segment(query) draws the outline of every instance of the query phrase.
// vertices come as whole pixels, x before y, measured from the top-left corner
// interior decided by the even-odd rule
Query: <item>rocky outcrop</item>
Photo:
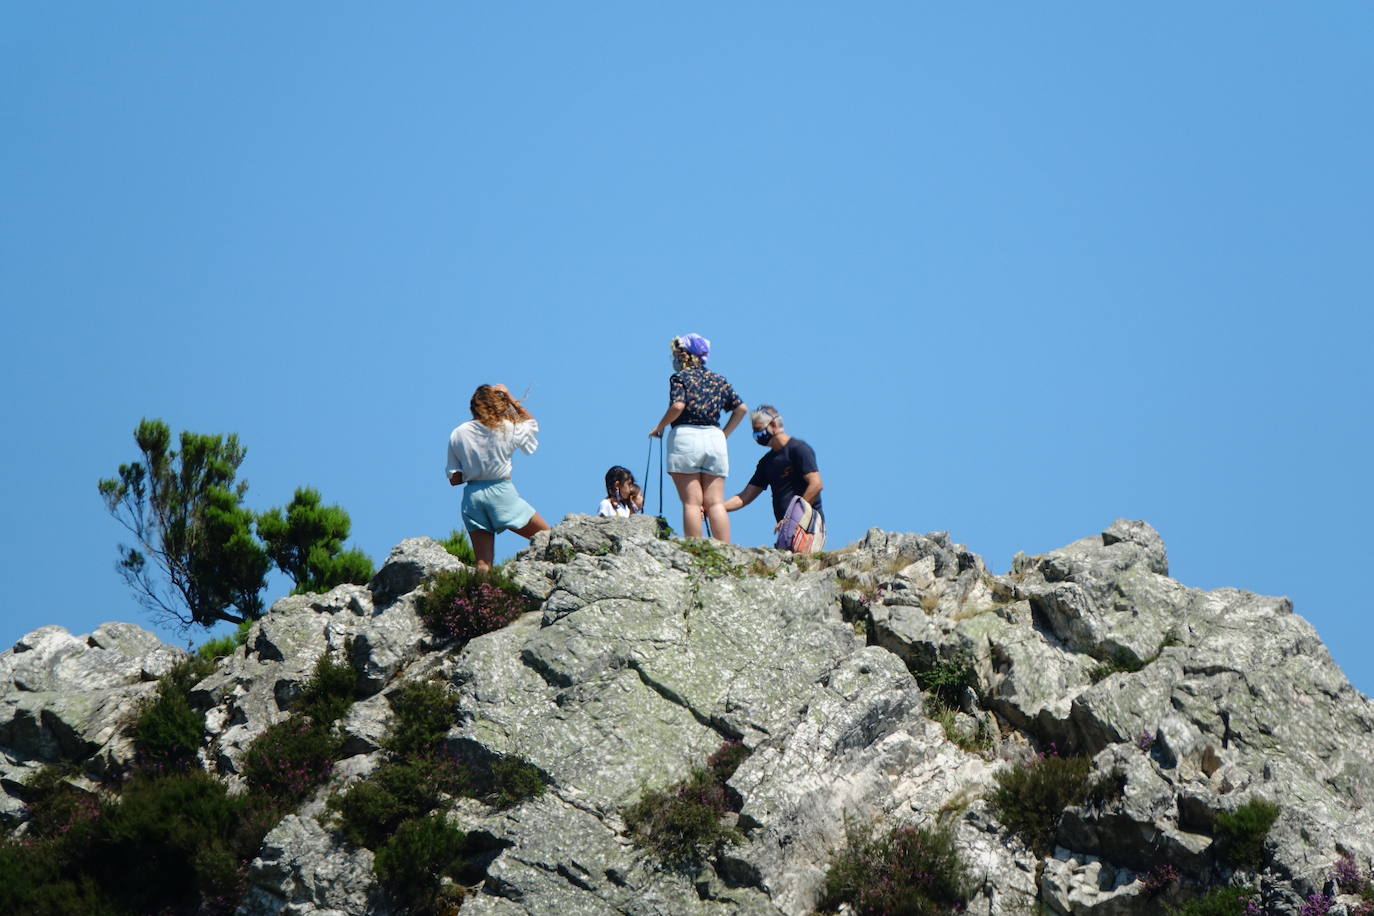
[[[131,710],[156,690],[156,680],[186,654],[161,642],[154,634],[128,623],[106,623],[87,636],[74,636],[60,626],[45,626],[26,635],[0,657],[0,790],[0,822],[14,823],[23,816],[21,784],[44,764],[82,760],[95,777],[117,772],[132,754],[132,746],[123,728]]]
[[[1286,601],[1229,589],[1201,592],[1169,579],[1165,546],[1148,524],[1125,521],[1049,554],[1017,558],[1009,575],[992,575],[979,557],[944,536],[870,531],[860,542],[820,558],[661,540],[653,520],[570,517],[517,555],[509,571],[540,609],[461,646],[429,637],[415,613],[424,579],[459,562],[422,537],[398,544],[371,584],[282,599],[250,630],[248,642],[195,688],[192,700],[206,711],[203,763],[232,782],[248,741],[284,717],[323,652],[351,651],[365,695],[341,723],[347,744],[331,783],[270,831],[252,868],[243,916],[389,913],[371,877],[371,852],[351,848],[331,829],[323,799],[373,769],[392,717],[387,697],[408,680],[441,678],[455,696],[449,747],[460,758],[522,755],[547,777],[548,792],[506,811],[460,800],[448,816],[491,848],[484,882],[463,904],[464,913],[806,913],[813,909],[829,865],[852,825],[949,824],[978,885],[971,913],[1150,913],[1159,908],[1146,892],[1145,873],[1166,863],[1191,885],[1231,877],[1214,844],[1216,816],[1256,797],[1280,804],[1263,873],[1249,877],[1273,912],[1296,912],[1299,896],[1321,889],[1338,850],[1374,860],[1374,707],[1345,680],[1314,633]],[[110,623],[87,638],[44,627],[0,656],[0,780],[9,817],[21,817],[19,782],[38,765],[59,760],[90,761],[92,775],[115,772],[129,759],[122,728],[131,708],[181,655],[134,626]],[[739,740],[752,752],[728,782],[739,801],[740,842],[700,869],[665,869],[630,841],[621,812],[645,791],[679,781],[726,740]],[[998,823],[986,799],[998,773],[1032,751],[1091,756],[1094,776],[1118,790],[1063,813],[1051,855],[1040,859]],[[928,673],[966,661],[977,675],[960,696],[955,726],[990,736],[980,745],[954,741],[929,715]]]

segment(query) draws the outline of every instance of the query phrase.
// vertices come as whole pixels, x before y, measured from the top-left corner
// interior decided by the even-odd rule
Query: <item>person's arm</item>
[[[451,436],[446,453],[446,476],[452,486],[458,486],[463,482],[462,465]]]
[[[532,455],[538,447],[537,434],[539,430],[539,425],[533,417],[514,424],[512,440],[515,446],[519,448],[524,454]]]
[[[659,422],[649,433],[649,437],[660,437],[666,427],[679,417],[685,408],[685,402],[680,400],[672,402]]]
[[[823,485],[820,473],[816,470],[805,474],[803,478],[806,483],[806,488],[802,495],[803,500],[809,504],[814,505],[815,499],[822,491]]]
[[[741,401],[734,409],[729,419],[723,428],[724,435],[728,438],[744,417],[748,411],[747,405]]]
[[[723,504],[727,512],[737,510],[749,504],[757,498],[765,489],[751,483],[744,488],[740,493],[727,499]]]

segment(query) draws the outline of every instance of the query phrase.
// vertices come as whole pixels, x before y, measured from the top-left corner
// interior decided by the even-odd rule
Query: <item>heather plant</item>
[[[723,784],[731,778],[739,767],[750,755],[749,749],[738,739],[729,739],[707,758],[707,766],[712,772],[719,783]]]
[[[442,638],[463,641],[502,628],[524,613],[538,607],[528,596],[500,570],[462,569],[439,572],[430,581],[418,604],[417,613],[431,633]]]
[[[469,789],[471,781],[467,772],[449,757],[433,755],[384,762],[376,770],[341,794],[331,795],[326,807],[337,816],[341,833],[354,845],[374,850],[406,820],[427,814],[437,806],[444,795],[455,795]]]
[[[1223,887],[1213,889],[1203,896],[1177,905],[1166,905],[1166,912],[1172,916],[1250,916],[1247,904],[1251,891],[1240,887]]]
[[[1084,756],[1062,757],[1051,754],[1034,756],[999,772],[995,777],[997,785],[989,800],[994,815],[1010,830],[1017,835],[1039,856],[1048,855],[1052,849],[1059,820],[1065,808],[1083,803],[1089,796],[1091,789],[1088,780],[1092,762]]]
[[[408,681],[388,697],[394,716],[393,726],[383,745],[394,754],[401,757],[422,756],[436,753],[454,721],[454,700],[445,684],[439,681]]]
[[[175,900],[198,904],[209,897],[238,899],[243,882],[241,866],[256,850],[256,844],[235,846],[233,841],[241,836],[238,826],[249,801],[242,796],[229,796],[224,783],[201,771],[193,770],[157,778],[136,778],[127,785],[118,800],[111,804],[103,822],[103,841],[98,846],[108,872],[107,887],[117,888],[136,912],[156,912]],[[131,874],[157,876],[152,881],[127,881]]]
[[[851,834],[846,848],[840,852],[828,871],[819,907],[830,911],[847,903],[858,916],[886,916],[891,913],[924,916],[962,911],[970,896],[970,880],[952,834],[944,828],[931,829],[909,826],[900,826],[875,838],[861,833]]]
[[[1259,871],[1263,864],[1265,839],[1279,812],[1279,805],[1256,798],[1246,802],[1233,811],[1218,813],[1216,820],[1215,835],[1220,847],[1221,855],[1233,865],[1252,871]]]
[[[1176,884],[1180,879],[1180,874],[1177,868],[1168,863],[1155,866],[1141,878],[1142,886],[1147,896],[1152,898],[1157,896]]]
[[[349,711],[357,695],[358,672],[351,662],[352,643],[347,641],[338,660],[329,652],[323,653],[317,661],[310,678],[303,687],[297,706],[297,711],[319,726],[330,726]]]
[[[407,820],[402,823],[388,840],[376,850],[374,868],[382,887],[403,912],[416,916],[447,916],[458,911],[465,893],[460,881],[467,866],[468,839],[464,832],[450,825],[441,814]]]
[[[73,784],[71,780],[79,775],[78,767],[70,764],[58,764],[45,767],[25,781],[23,793],[28,811],[28,837],[38,839],[64,836],[75,829],[80,833],[83,827],[101,816],[103,807],[100,796]]]
[[[957,652],[946,658],[938,661],[913,673],[919,687],[949,709],[958,708],[965,689],[971,689],[977,692],[978,680],[972,657],[966,652]]]
[[[706,767],[694,769],[686,779],[661,790],[650,790],[622,813],[635,842],[654,853],[660,860],[671,866],[680,867],[699,863],[716,854],[727,845],[740,842],[742,837],[735,828],[724,823],[725,816],[739,810],[739,797],[725,784],[750,753],[741,742],[733,739],[727,741],[708,757]]]
[[[117,799],[67,807],[63,817],[51,805],[66,791],[46,777],[30,804],[43,827],[20,842],[12,841],[0,846],[0,912],[62,916],[140,916],[151,913],[197,913],[206,916],[229,916],[243,895],[244,863],[255,853],[267,828],[245,816],[253,803],[245,796],[229,796],[223,783],[195,769],[159,774],[151,771],[137,772]]]
[[[270,727],[253,740],[243,755],[241,773],[249,788],[282,803],[298,803],[329,776],[343,741],[330,726],[317,724],[297,713]]]
[[[1341,852],[1333,867],[1331,877],[1341,891],[1348,894],[1360,893],[1365,887],[1365,878],[1352,855],[1347,852]]]
[[[191,706],[189,696],[191,689],[214,669],[214,662],[194,655],[176,665],[161,677],[153,700],[139,710],[131,729],[140,762],[147,767],[179,769],[195,765],[204,736],[204,714]]]
[[[1299,909],[1299,916],[1328,916],[1331,906],[1335,903],[1334,899],[1323,893],[1312,893],[1305,898]]]
[[[688,778],[663,790],[650,790],[624,811],[624,818],[635,842],[650,851],[666,864],[680,866],[700,863],[730,844],[739,842],[741,838],[737,830],[723,823],[723,819],[730,811],[729,795],[709,769],[700,768],[692,771]]]
[[[518,756],[506,756],[494,761],[489,765],[491,789],[488,797],[497,808],[509,808],[522,802],[539,796],[545,791],[546,783],[543,773],[525,758]]]

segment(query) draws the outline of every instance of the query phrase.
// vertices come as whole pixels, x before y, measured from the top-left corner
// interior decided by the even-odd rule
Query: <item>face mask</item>
[[[757,430],[753,432],[753,437],[758,444],[762,446],[769,446],[773,434],[766,429]]]

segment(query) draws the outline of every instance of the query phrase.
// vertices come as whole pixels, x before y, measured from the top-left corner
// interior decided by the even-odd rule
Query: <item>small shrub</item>
[[[1231,812],[1222,812],[1217,815],[1215,835],[1220,845],[1221,855],[1233,865],[1252,871],[1259,871],[1263,864],[1265,839],[1279,812],[1278,805],[1259,799],[1251,799]]]
[[[1112,769],[1100,775],[1091,785],[1088,792],[1087,802],[1096,806],[1101,807],[1120,801],[1124,795],[1127,778],[1126,773],[1118,769]]]
[[[232,843],[248,800],[228,794],[225,784],[202,771],[194,770],[161,777],[136,777],[127,784],[119,799],[111,804],[102,822],[102,838],[98,845],[103,884],[112,895],[124,901],[133,912],[148,913],[184,907],[193,912],[208,898],[233,898],[236,903],[244,884],[239,863],[256,851]],[[141,880],[128,880],[136,874]]]
[[[1236,887],[1225,887],[1214,889],[1202,897],[1177,905],[1166,905],[1167,912],[1172,916],[1236,916],[1248,912],[1246,905],[1251,892],[1244,888]]]
[[[438,681],[409,681],[388,697],[395,718],[390,734],[385,743],[386,748],[400,757],[426,756],[436,753],[454,721],[454,700],[445,684]]]
[[[948,708],[957,708],[965,689],[971,689],[977,692],[978,680],[972,657],[967,652],[958,652],[945,659],[937,661],[928,668],[914,673],[915,680],[922,690],[934,696],[940,703]]]
[[[723,784],[731,778],[739,767],[750,755],[751,751],[738,739],[729,739],[707,758],[707,766],[712,772],[717,782]]]
[[[1147,896],[1151,898],[1158,896],[1180,880],[1180,874],[1177,868],[1170,864],[1166,863],[1153,868],[1141,878],[1141,882]]]
[[[1108,660],[1102,662],[1088,670],[1088,677],[1092,683],[1096,683],[1116,673],[1132,673],[1142,670],[1146,663],[1138,658],[1132,653],[1122,648],[1117,648]]]
[[[193,656],[179,663],[160,678],[154,700],[139,711],[131,730],[140,761],[149,766],[178,769],[194,765],[204,737],[204,714],[190,706],[189,695],[191,688],[215,669],[213,661]]]
[[[458,529],[452,529],[447,539],[440,542],[448,553],[470,566],[476,566],[476,557],[466,532]]]
[[[941,726],[947,739],[961,749],[968,753],[985,754],[993,747],[994,741],[992,730],[984,719],[976,719],[974,728],[971,732],[960,726],[957,712],[932,697],[927,706],[926,714],[934,721]]]
[[[996,776],[997,786],[990,798],[990,807],[997,818],[1028,845],[1036,854],[1043,857],[1052,851],[1056,829],[1061,815],[1065,808],[1083,803],[1089,794],[1088,778],[1092,762],[1086,757],[1037,756],[1001,771]]]
[[[693,557],[691,564],[694,571],[709,578],[724,576],[740,577],[747,571],[744,566],[731,563],[724,549],[715,541],[708,539],[689,538],[681,541],[681,548]]]
[[[566,564],[572,561],[576,557],[576,552],[571,545],[564,543],[551,544],[546,548],[544,557],[547,561],[559,564]]]
[[[200,659],[213,662],[221,658],[230,656],[241,646],[246,643],[249,631],[255,620],[251,618],[247,618],[238,624],[235,630],[222,636],[209,639],[196,649],[196,654]]]
[[[405,820],[427,814],[438,805],[443,794],[458,794],[471,784],[466,771],[448,757],[426,756],[412,759],[385,762],[366,778],[356,783],[345,792],[331,796],[327,803],[328,809],[337,815],[341,832],[353,845],[376,849]]]
[[[828,871],[820,907],[832,910],[847,902],[859,916],[884,916],[888,914],[933,915],[962,911],[970,896],[970,881],[952,835],[948,830],[900,826],[875,839],[860,835],[853,836]]]
[[[542,772],[522,756],[501,757],[490,766],[492,788],[491,798],[494,804],[501,808],[508,808],[526,800],[537,797],[545,791],[546,783]]]
[[[466,866],[467,838],[463,832],[449,824],[442,815],[408,819],[400,824],[394,833],[376,852],[374,868],[382,886],[390,897],[412,916],[426,916],[456,912],[465,892],[460,884],[443,885],[443,878],[457,879]]]
[[[1336,901],[1323,893],[1313,893],[1306,897],[1299,910],[1299,916],[1325,916],[1329,914],[1331,905]]]
[[[37,838],[60,837],[100,817],[103,807],[100,797],[68,781],[78,775],[78,769],[73,765],[54,764],[44,768],[25,781],[23,793],[28,811],[28,837]]]
[[[340,737],[328,726],[316,724],[298,715],[293,716],[268,728],[248,746],[241,764],[242,777],[251,789],[262,792],[278,802],[298,802],[328,777],[342,744]]]
[[[687,779],[664,790],[650,790],[638,801],[625,810],[624,817],[635,841],[669,865],[681,866],[701,862],[720,851],[725,845],[739,842],[742,838],[736,830],[723,824],[722,819],[730,810],[728,793],[709,769],[696,769]]]
[[[317,660],[312,676],[304,686],[297,710],[317,725],[324,726],[332,725],[350,709],[357,695],[358,673],[349,659],[351,652],[351,641],[344,646],[342,660],[336,661],[330,653],[326,652]]]
[[[464,641],[504,627],[524,613],[537,608],[537,603],[528,598],[518,586],[499,570],[480,571],[465,568],[437,573],[430,581],[418,604],[418,614],[430,632],[442,638]]]

